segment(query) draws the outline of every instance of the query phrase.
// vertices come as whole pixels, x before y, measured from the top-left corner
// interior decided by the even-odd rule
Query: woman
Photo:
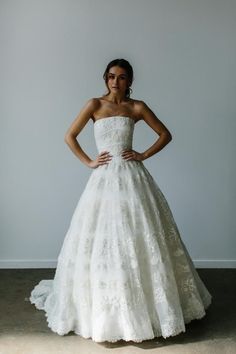
[[[130,98],[131,85],[133,80],[133,71],[129,62],[123,59],[115,59],[108,64],[103,76],[109,92],[101,97],[88,100],[66,133],[65,141],[76,156],[84,163],[93,170],[72,217],[71,222],[60,252],[54,279],[40,281],[31,292],[30,301],[45,312],[49,327],[61,336],[71,331],[85,338],[90,338],[97,342],[121,340],[139,342],[161,336],[165,338],[185,332],[185,324],[205,316],[205,309],[210,305],[212,298],[197,272],[181,238],[170,208],[158,185],[142,162],[159,151],[172,140],[171,133],[144,102]],[[134,126],[140,120],[145,121],[159,136],[158,140],[145,152],[138,152],[132,149]],[[82,150],[76,139],[90,118],[94,121],[94,133],[99,155],[93,160]]]

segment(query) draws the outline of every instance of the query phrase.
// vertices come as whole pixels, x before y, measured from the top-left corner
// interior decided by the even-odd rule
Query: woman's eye
[[[120,77],[117,78],[119,79],[124,80],[127,78],[123,76]],[[113,75],[109,75],[108,78],[110,79],[114,79],[114,76]]]

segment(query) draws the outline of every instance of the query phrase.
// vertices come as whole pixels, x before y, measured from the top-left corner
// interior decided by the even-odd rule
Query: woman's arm
[[[144,101],[140,101],[138,106],[138,112],[140,116],[159,136],[157,140],[152,146],[142,153],[143,157],[144,160],[150,157],[156,153],[161,150],[172,140],[172,136],[170,132],[167,128],[157,117],[153,112],[147,105]]]
[[[98,101],[94,98],[90,99],[89,99],[81,110],[78,115],[72,123],[65,135],[64,140],[69,147],[76,156],[86,165],[90,167],[90,164],[92,161],[89,157],[82,149],[76,138],[78,135],[80,133],[91,117],[94,111],[97,107]]]

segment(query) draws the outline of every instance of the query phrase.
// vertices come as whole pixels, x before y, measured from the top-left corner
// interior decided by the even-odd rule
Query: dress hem
[[[140,343],[146,340],[151,340],[155,338],[159,338],[162,337],[165,339],[170,338],[168,337],[173,337],[181,333],[185,333],[186,332],[186,328],[180,327],[173,332],[167,335],[161,334],[161,332],[154,329],[154,333],[160,333],[155,335],[151,337],[135,338],[115,337],[110,339],[106,339],[96,340],[94,337],[90,336],[83,335],[77,331],[72,329],[67,332],[63,333],[60,333],[55,330],[53,330],[53,326],[50,326],[48,319],[48,315],[46,311],[45,315],[48,325],[48,327],[55,333],[61,336],[64,336],[72,332],[75,334],[80,336],[85,339],[90,339],[95,342],[98,343],[108,342],[109,343],[114,343],[122,340],[126,342],[133,341],[131,342]],[[206,310],[208,309],[212,302],[212,296],[210,295],[209,297],[204,299],[205,303],[204,310],[199,316],[194,316],[184,321],[184,325],[188,324],[194,320],[199,320],[206,316]],[[43,308],[39,309],[40,308],[37,309],[45,311]],[[35,303],[31,302],[34,303],[36,307],[37,307]]]

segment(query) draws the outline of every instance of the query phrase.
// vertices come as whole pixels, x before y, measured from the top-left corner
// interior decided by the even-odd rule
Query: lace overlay
[[[121,151],[126,148],[132,148],[132,141],[135,122],[130,117],[115,116],[100,119],[94,123],[94,134],[98,152],[106,150],[113,155],[112,160],[106,165],[102,165],[93,170],[75,209],[59,255],[54,279],[40,281],[31,292],[30,301],[39,309],[44,310],[50,329],[62,336],[71,331],[86,338],[99,342],[106,341],[114,342],[121,339],[138,342],[160,336],[166,338],[185,331],[185,324],[194,319],[199,319],[206,315],[205,309],[210,305],[212,297],[199,276],[181,238],[171,211],[165,198],[157,184],[141,161],[124,160],[121,155]]]

